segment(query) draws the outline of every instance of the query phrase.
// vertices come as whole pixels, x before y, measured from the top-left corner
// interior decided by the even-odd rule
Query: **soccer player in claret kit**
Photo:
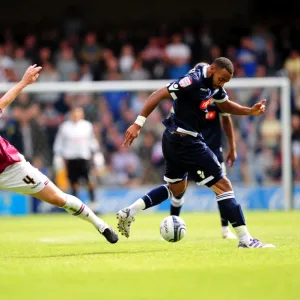
[[[245,107],[229,100],[226,92],[223,86],[232,78],[234,70],[232,63],[229,59],[221,57],[214,60],[211,65],[198,67],[179,79],[172,82],[166,87],[161,88],[150,95],[135,123],[127,129],[123,146],[130,146],[139,133],[147,118],[162,100],[170,97],[174,99],[173,107],[174,111],[168,118],[163,121],[166,129],[163,135],[162,145],[166,166],[164,179],[168,183],[154,189],[128,207],[120,210],[117,214],[119,231],[128,238],[130,234],[130,228],[135,216],[140,211],[152,207],[173,196],[179,198],[185,192],[187,185],[187,175],[199,185],[206,185],[214,191],[222,219],[227,219],[233,227],[239,240],[238,248],[275,248],[273,244],[265,244],[251,235],[246,226],[245,220],[241,206],[236,200],[231,183],[224,174],[216,156],[206,145],[200,132],[207,126],[206,119],[207,108],[212,99],[221,111],[235,115],[248,115],[257,116],[264,113],[266,100],[262,100],[251,107]]]
[[[25,194],[29,194],[36,198],[51,204],[64,209],[69,213],[91,223],[110,243],[116,243],[118,240],[118,236],[111,227],[93,213],[90,208],[83,204],[81,200],[71,195],[64,193],[47,178],[47,177],[25,160],[24,156],[6,140],[0,137],[0,189]],[[42,67],[31,65],[26,71],[21,81],[6,93],[0,100],[0,110],[2,115],[3,111],[22,91],[25,87],[33,83],[37,80]]]

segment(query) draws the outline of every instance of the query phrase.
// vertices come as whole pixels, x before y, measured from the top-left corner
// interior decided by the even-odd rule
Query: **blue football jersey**
[[[196,136],[199,133],[207,126],[206,121],[206,115],[208,106],[212,101],[221,103],[227,100],[228,98],[227,94],[224,88],[214,89],[210,86],[211,84],[210,80],[207,76],[207,71],[208,65],[198,65],[198,66],[182,77],[170,83],[167,87],[170,94],[174,101],[172,110],[170,116],[162,122],[171,131],[181,129],[188,131]]]
[[[213,152],[220,149],[222,146],[222,129],[220,119],[220,115],[223,116],[230,116],[230,114],[226,113],[222,113],[215,103],[213,103],[208,106],[206,116],[206,122],[207,126],[201,132],[206,144],[208,145]]]

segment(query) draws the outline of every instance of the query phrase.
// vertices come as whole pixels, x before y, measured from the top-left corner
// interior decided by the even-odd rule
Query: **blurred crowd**
[[[173,79],[183,75],[190,70],[196,62],[212,62],[216,57],[225,56],[233,61],[235,68],[235,78],[248,77],[289,76],[292,83],[292,115],[293,169],[294,179],[300,181],[300,50],[288,28],[275,32],[264,25],[257,25],[244,34],[235,34],[235,38],[230,38],[228,44],[219,44],[208,26],[204,26],[199,30],[189,27],[174,31],[162,30],[157,35],[138,36],[121,29],[118,34],[109,34],[99,35],[95,32],[84,30],[84,26],[79,22],[72,22],[66,25],[62,35],[56,30],[47,30],[40,36],[30,34],[24,37],[15,37],[13,32],[8,29],[4,31],[0,45],[0,82],[14,82],[20,79],[26,68],[33,63],[42,64],[43,70],[39,78],[39,82],[114,80]],[[93,122],[96,135],[100,142],[105,159],[105,168],[97,173],[99,182],[106,185],[137,185],[161,182],[164,168],[160,138],[164,128],[161,121],[169,112],[173,102],[167,99],[149,118],[142,135],[133,145],[132,149],[127,149],[121,146],[126,129],[135,119],[150,92],[129,93],[122,91],[99,93],[59,93],[54,90],[47,93],[21,94],[0,120],[0,133],[14,145],[35,165],[50,176],[54,176],[52,147],[58,127],[67,117],[70,108],[80,105],[84,108],[87,119]],[[282,170],[281,166],[282,156],[280,140],[281,135],[280,110],[280,93],[278,88],[263,88],[257,89],[228,90],[230,97],[244,105],[250,105],[263,98],[269,99],[265,117],[257,118],[245,117],[234,118],[238,152],[238,159],[234,167],[229,172],[230,179],[237,182],[262,184],[280,182]]]

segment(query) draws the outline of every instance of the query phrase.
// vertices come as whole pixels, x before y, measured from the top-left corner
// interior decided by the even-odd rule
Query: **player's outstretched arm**
[[[228,100],[220,103],[216,102],[217,106],[221,109],[221,111],[229,113],[235,115],[248,115],[257,116],[263,114],[265,111],[265,106],[266,100],[264,99],[251,107],[247,107],[243,106],[240,105],[235,102]]]
[[[5,94],[0,100],[0,109],[3,110],[20,94],[25,87],[35,82],[37,79],[42,68],[42,67],[35,65],[31,65],[26,71],[23,76],[22,80],[18,83]]]
[[[130,126],[127,130],[125,134],[125,139],[122,146],[130,146],[134,140],[139,135],[141,128],[144,124],[146,120],[146,119],[156,107],[157,107],[161,100],[171,97],[167,88],[168,87],[165,87],[158,90],[151,94],[144,105],[144,106],[140,114],[137,118],[134,124]]]
[[[226,158],[226,163],[228,163],[229,167],[232,167],[237,157],[236,148],[236,144],[234,130],[232,120],[230,116],[230,115],[226,116],[221,116],[222,126],[226,135],[228,141],[229,147],[229,151]]]

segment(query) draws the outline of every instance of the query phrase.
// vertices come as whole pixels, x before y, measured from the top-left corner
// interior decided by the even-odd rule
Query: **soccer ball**
[[[177,216],[169,216],[165,218],[161,221],[160,228],[160,233],[163,239],[169,242],[176,242],[182,240],[186,233],[186,225],[182,218],[181,218]]]

